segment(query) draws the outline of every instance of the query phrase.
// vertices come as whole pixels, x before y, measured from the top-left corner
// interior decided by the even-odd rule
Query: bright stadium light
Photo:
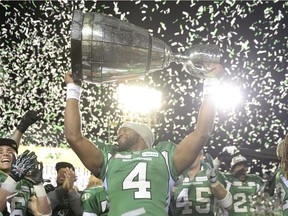
[[[216,95],[215,96],[215,100],[216,98],[218,108],[220,108],[224,110],[232,110],[241,102],[242,98],[241,92],[240,92],[239,88],[233,85],[223,83],[223,85],[219,86],[219,88]]]
[[[161,105],[161,96],[162,96],[161,92],[147,87],[137,86],[119,85],[118,89],[117,90],[118,102],[121,109],[125,112],[144,114],[146,114],[152,111],[159,109]]]

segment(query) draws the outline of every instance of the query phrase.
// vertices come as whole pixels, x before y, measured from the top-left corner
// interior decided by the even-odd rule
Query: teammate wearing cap
[[[231,173],[224,173],[227,180],[227,184],[226,189],[229,190],[232,195],[233,200],[233,204],[231,208],[224,210],[225,215],[234,216],[251,216],[255,214],[252,203],[253,196],[258,194],[263,191],[265,185],[262,178],[257,175],[253,174],[247,174],[248,170],[248,162],[245,157],[241,155],[237,155],[232,158],[231,165]]]
[[[81,90],[80,86],[74,83],[71,72],[65,75],[65,81],[67,85],[67,101],[65,111],[65,134],[67,141],[86,167],[96,176],[102,179],[109,198],[109,215],[122,216],[134,215],[166,216],[168,211],[170,200],[170,191],[178,176],[193,163],[211,135],[214,127],[214,120],[216,112],[216,105],[212,96],[216,88],[220,82],[218,78],[223,74],[224,70],[221,65],[216,64],[211,70],[204,82],[204,98],[199,112],[197,125],[194,131],[190,134],[177,145],[170,142],[162,142],[151,148],[154,143],[154,135],[150,128],[142,124],[130,123],[122,125],[118,131],[118,146],[99,144],[97,148],[93,143],[84,137],[81,132],[81,121],[79,109],[79,103]]]
[[[18,151],[18,147],[22,136],[29,126],[36,122],[39,117],[36,111],[28,111],[22,118],[14,133],[11,138],[0,138],[0,186],[1,184],[0,193],[0,210],[3,215],[28,215],[27,209],[34,213],[32,215],[50,215],[51,211],[51,208],[49,200],[45,192],[43,184],[39,181],[39,176],[42,177],[42,170],[37,170],[36,166],[38,166],[37,157],[34,152],[30,152],[27,150],[16,158]],[[30,175],[30,180],[23,179],[29,175],[28,171],[37,171],[37,176]],[[7,207],[7,201],[9,201],[9,205]]]
[[[52,215],[70,216],[80,216],[83,212],[81,204],[80,194],[78,192],[74,187],[74,183],[76,180],[75,170],[74,166],[70,163],[66,162],[58,162],[55,167],[57,174],[57,179],[56,181],[57,185],[56,189],[52,184],[45,185],[46,191],[51,202],[52,210]]]

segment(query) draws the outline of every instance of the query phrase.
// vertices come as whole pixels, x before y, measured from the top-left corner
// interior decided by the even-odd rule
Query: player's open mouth
[[[5,158],[0,161],[3,163],[10,163],[10,159]]]

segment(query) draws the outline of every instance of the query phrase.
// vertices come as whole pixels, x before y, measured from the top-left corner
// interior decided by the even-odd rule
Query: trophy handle
[[[82,69],[82,48],[81,41],[71,39],[71,59],[72,75],[74,82],[81,85],[81,81],[83,80]]]
[[[71,61],[72,75],[74,82],[81,85],[82,79],[83,81],[82,66],[82,35],[81,30],[82,32],[83,18],[83,14],[79,11],[74,11],[73,15],[73,19],[71,31]]]

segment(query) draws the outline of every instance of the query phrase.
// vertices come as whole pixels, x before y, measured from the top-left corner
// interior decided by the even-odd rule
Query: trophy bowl
[[[191,47],[186,55],[176,54],[172,53],[171,48],[163,41],[155,37],[152,37],[147,30],[132,24],[107,15],[95,12],[90,12],[84,13],[76,10],[73,14],[71,29],[71,57],[73,80],[77,82],[85,81],[95,83],[101,83],[142,78],[149,73],[166,68],[172,61],[183,65],[186,72],[196,77],[204,77],[211,67],[211,64],[218,63],[220,59],[220,51],[218,47],[211,45],[198,45]]]

